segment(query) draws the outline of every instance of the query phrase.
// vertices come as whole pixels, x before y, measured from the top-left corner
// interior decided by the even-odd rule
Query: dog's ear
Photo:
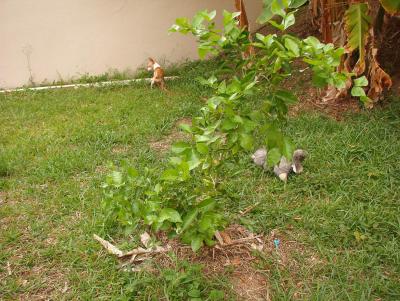
[[[155,62],[153,58],[149,57],[148,60],[149,62],[154,63]]]

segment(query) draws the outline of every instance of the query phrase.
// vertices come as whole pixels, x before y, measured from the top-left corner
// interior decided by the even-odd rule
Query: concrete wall
[[[151,56],[169,62],[181,61],[186,58],[198,58],[194,39],[177,34],[168,35],[167,31],[177,17],[185,16],[190,17],[200,9],[234,10],[234,0],[67,0],[0,0],[0,88],[11,88],[28,84],[31,77],[35,83],[78,77],[86,73],[94,75],[103,73],[112,68],[122,71],[128,68],[134,70],[145,63],[146,57]],[[255,19],[261,11],[261,0],[246,0],[247,14],[255,29]]]

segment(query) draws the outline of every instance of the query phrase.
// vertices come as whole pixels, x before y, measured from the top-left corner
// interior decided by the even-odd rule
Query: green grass
[[[222,289],[227,299],[234,298],[228,282],[218,274],[214,280],[202,276],[197,267],[176,260],[174,267],[154,274],[142,273],[136,274],[119,271],[115,259],[104,253],[92,237],[93,232],[105,236],[100,210],[101,186],[109,162],[119,163],[126,160],[140,169],[149,165],[160,169],[163,163],[159,154],[150,148],[148,143],[169,133],[178,119],[195,114],[202,103],[201,96],[207,95],[192,79],[205,71],[189,65],[181,75],[186,77],[168,84],[169,93],[152,90],[146,85],[33,92],[0,95],[0,288],[0,300],[49,298],[61,300],[185,300],[189,291],[199,291],[204,300],[211,293],[216,299]],[[290,300],[296,298],[307,300],[400,300],[400,170],[398,159],[400,152],[400,106],[398,98],[388,107],[347,117],[339,122],[325,116],[309,112],[289,120],[286,130],[310,155],[305,164],[305,174],[291,178],[285,186],[271,175],[253,166],[246,156],[232,169],[239,175],[226,186],[231,202],[227,204],[228,214],[234,217],[239,210],[260,201],[258,206],[240,221],[254,231],[268,233],[275,228],[281,233],[282,252],[287,249],[288,261],[286,265],[279,264],[276,256],[263,255],[257,267],[266,274],[271,298],[275,300]],[[290,241],[296,241],[295,248],[289,248]],[[8,276],[8,262],[12,272]]]

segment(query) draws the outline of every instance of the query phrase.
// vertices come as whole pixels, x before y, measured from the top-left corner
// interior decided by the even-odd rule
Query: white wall
[[[177,17],[185,16],[190,17],[200,9],[234,10],[234,0],[65,0],[0,0],[0,88],[11,88],[28,84],[31,75],[36,84],[44,81],[65,80],[85,74],[101,74],[113,67],[121,71],[128,69],[134,70],[144,63],[148,55],[171,62],[181,61],[185,58],[197,58],[197,52],[194,40],[176,33],[168,35],[167,31]],[[261,11],[261,0],[246,0],[247,13],[253,28],[256,26],[254,21]]]

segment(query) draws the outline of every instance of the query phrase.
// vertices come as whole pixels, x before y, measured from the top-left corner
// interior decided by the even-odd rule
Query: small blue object
[[[275,248],[279,248],[280,240],[278,239],[274,239],[274,242],[273,240],[275,247]]]

